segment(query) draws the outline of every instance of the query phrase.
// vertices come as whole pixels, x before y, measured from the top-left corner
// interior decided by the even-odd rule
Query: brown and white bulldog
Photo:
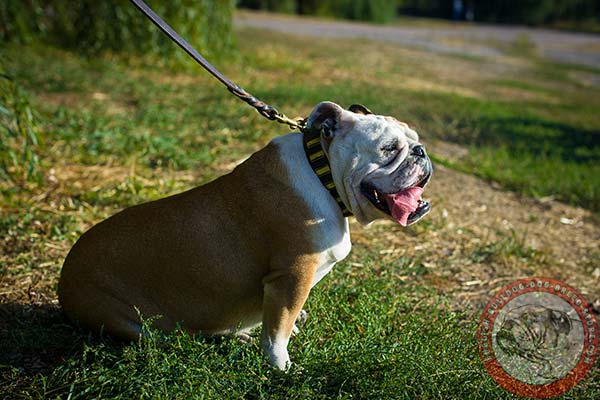
[[[336,263],[346,257],[351,247],[347,216],[351,212],[362,225],[379,218],[390,218],[405,226],[414,223],[429,211],[429,204],[419,198],[432,173],[431,163],[415,132],[394,118],[374,115],[366,107],[355,105],[346,110],[331,102],[322,102],[310,113],[304,133],[291,133],[276,138],[228,174],[200,187],[159,200],[128,208],[96,225],[84,234],[73,247],[65,260],[58,288],[60,303],[70,319],[98,332],[103,331],[123,338],[137,339],[142,331],[136,307],[143,316],[161,316],[153,325],[164,330],[173,330],[178,325],[188,331],[211,335],[236,333],[242,336],[262,322],[261,345],[272,365],[284,370],[290,363],[287,346],[299,315],[312,287],[324,277]],[[323,183],[317,175],[329,169],[334,183]],[[314,163],[320,157],[327,166],[323,168]],[[315,135],[311,141],[307,140],[310,131]],[[338,201],[331,194],[337,189]]]

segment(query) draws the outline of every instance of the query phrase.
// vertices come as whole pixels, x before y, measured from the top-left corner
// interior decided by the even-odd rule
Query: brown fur
[[[312,279],[319,264],[318,250],[311,245],[307,230],[297,230],[298,222],[310,218],[310,210],[300,197],[291,190],[286,170],[281,162],[276,145],[271,144],[255,154],[231,173],[208,184],[174,196],[128,208],[100,223],[84,234],[71,250],[65,261],[58,288],[60,302],[70,318],[95,331],[102,330],[127,339],[136,339],[140,331],[140,322],[134,306],[146,317],[161,315],[154,325],[165,330],[173,330],[178,322],[187,331],[213,334],[230,332],[242,325],[255,325],[263,320],[268,334],[290,334],[295,320],[310,291]],[[279,196],[282,191],[289,190],[289,195]]]

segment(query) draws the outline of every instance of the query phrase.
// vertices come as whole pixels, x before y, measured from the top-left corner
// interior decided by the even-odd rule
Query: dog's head
[[[414,223],[427,214],[430,208],[429,204],[421,199],[421,195],[432,174],[432,164],[416,133],[405,124],[392,117],[375,115],[364,106],[354,105],[347,110],[332,102],[322,102],[316,106],[307,120],[307,128],[321,130],[322,145],[330,161],[333,178],[341,198],[361,224],[367,224],[376,219],[385,217],[393,219],[404,226]]]

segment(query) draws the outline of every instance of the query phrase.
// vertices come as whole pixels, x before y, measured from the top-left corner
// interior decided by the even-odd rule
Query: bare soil
[[[367,248],[377,242],[386,247],[380,251],[382,257],[414,256],[420,259],[426,271],[417,277],[404,276],[403,280],[417,279],[447,295],[455,307],[478,312],[498,289],[516,279],[537,276],[549,277],[563,281],[578,289],[590,303],[600,306],[600,226],[595,216],[585,209],[570,206],[549,198],[535,199],[504,190],[496,184],[436,164],[433,178],[423,194],[432,204],[432,211],[420,222],[405,230],[389,221],[377,222],[367,229],[363,229],[356,223],[352,224],[353,243]],[[429,144],[428,148],[435,154],[460,153],[460,147],[441,142]],[[424,224],[431,224],[428,228],[420,227]]]

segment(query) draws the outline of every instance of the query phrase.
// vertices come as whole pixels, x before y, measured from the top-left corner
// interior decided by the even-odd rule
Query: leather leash
[[[256,109],[261,115],[270,120],[289,125],[293,129],[298,129],[302,131],[305,127],[305,120],[301,118],[292,119],[281,113],[274,107],[267,104],[252,95],[231,81],[223,75],[203,57],[185,40],[178,34],[142,0],[129,0],[164,33],[206,70],[223,84],[224,84],[231,93]]]
[[[256,109],[265,118],[289,125],[293,129],[299,129],[303,134],[303,146],[312,169],[337,203],[345,218],[353,214],[345,205],[339,195],[332,178],[329,162],[321,145],[321,131],[307,128],[305,119],[300,118],[292,119],[281,113],[275,108],[258,99],[231,81],[223,75],[193,48],[187,41],[182,38],[142,0],[129,0],[164,33],[206,70],[223,84],[224,84],[231,93]]]

